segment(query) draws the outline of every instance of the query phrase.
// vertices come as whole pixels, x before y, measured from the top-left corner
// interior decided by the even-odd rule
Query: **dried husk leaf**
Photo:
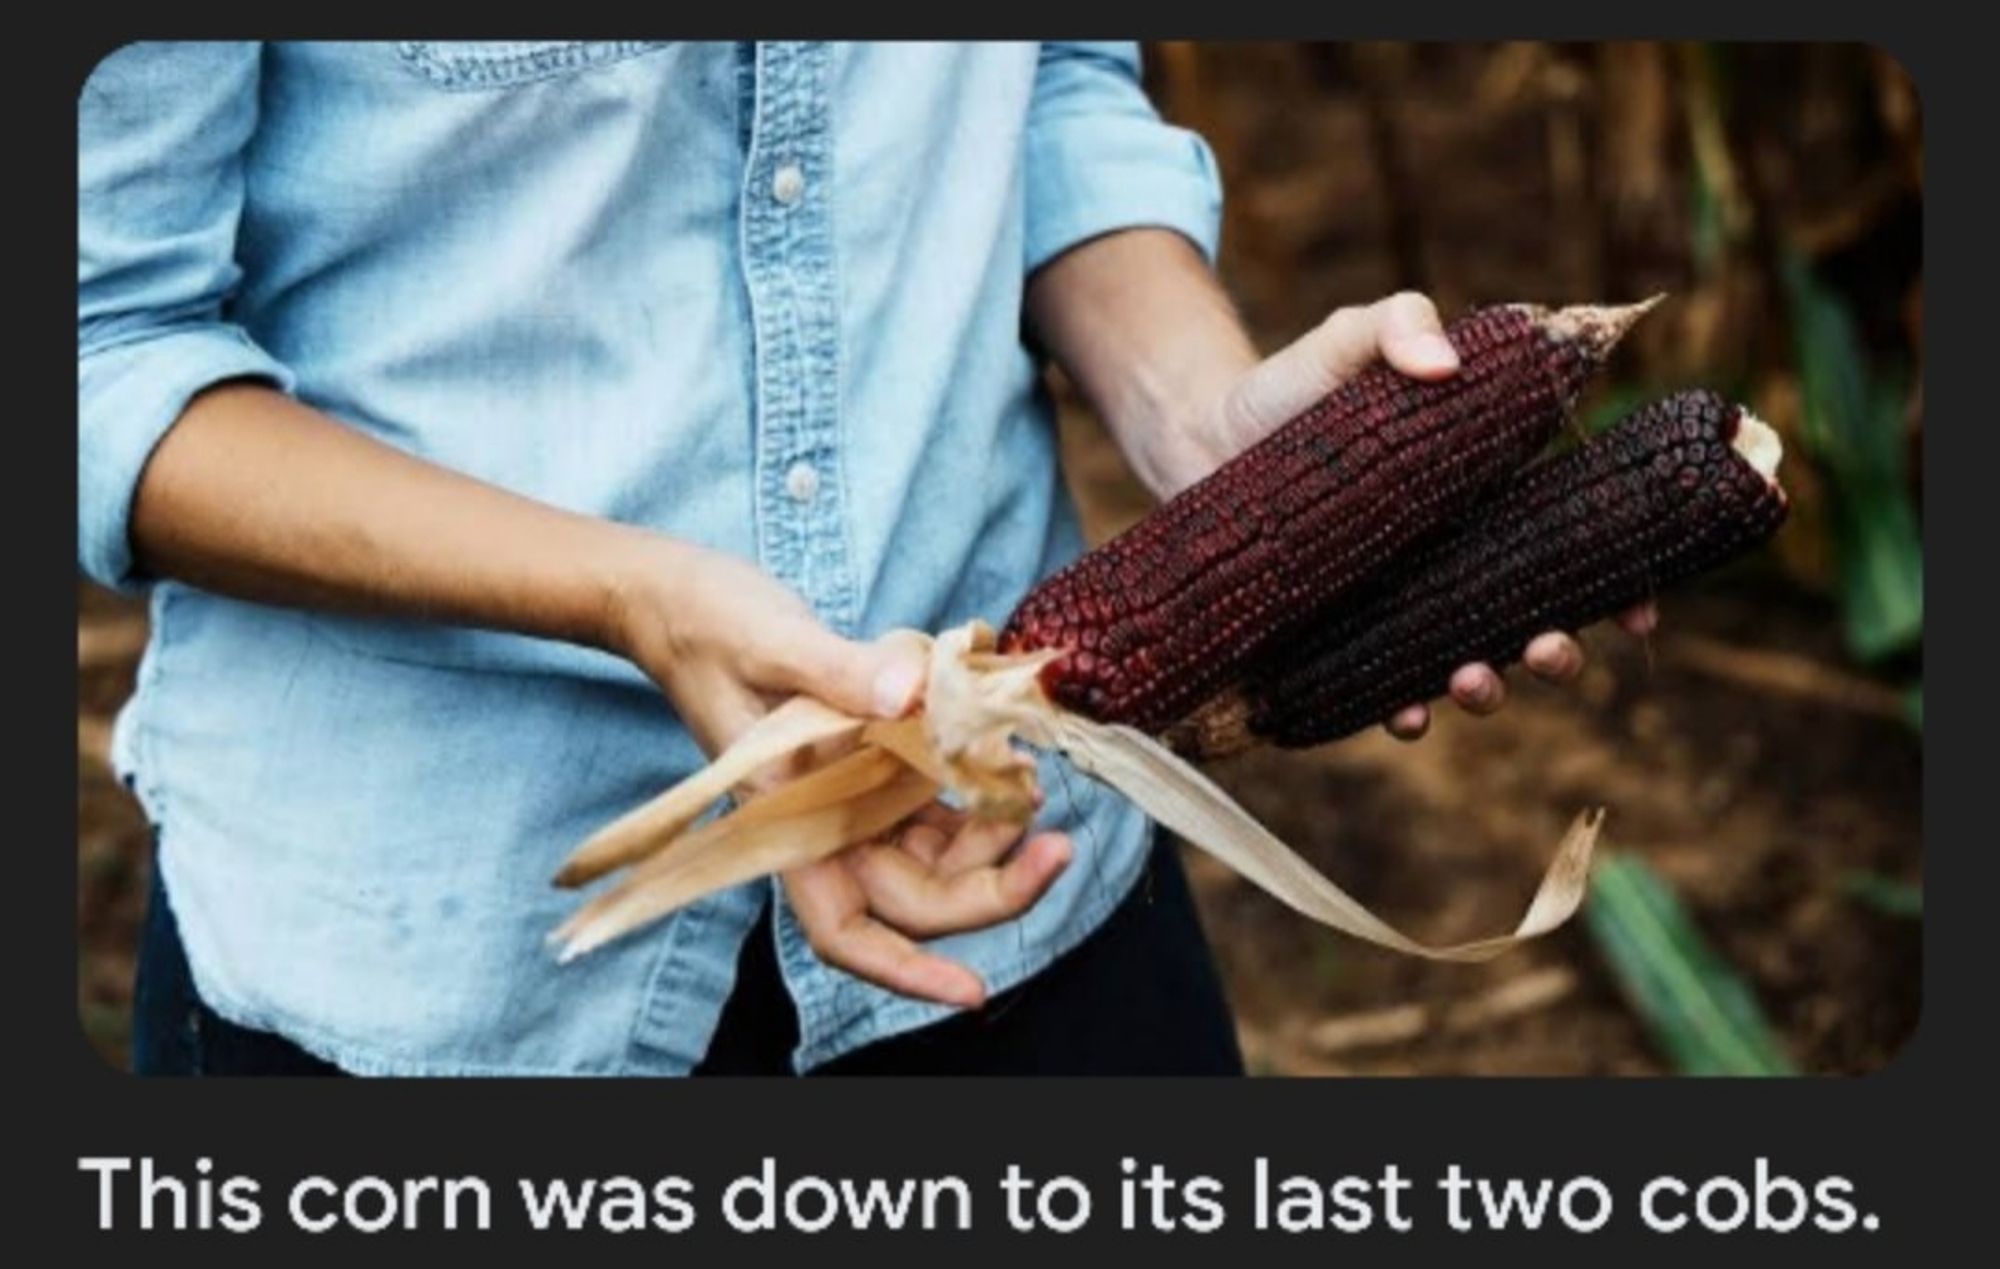
[[[573,852],[556,876],[556,884],[567,887],[580,886],[650,854],[683,831],[717,801],[760,770],[808,746],[860,734],[864,722],[810,697],[793,697],[763,718],[711,763],[593,835]]]
[[[803,698],[787,703],[706,768],[586,843],[561,874],[566,879],[646,858],[621,884],[582,908],[555,933],[568,960],[717,890],[760,876],[786,871],[884,834],[948,786],[978,815],[1024,823],[1041,803],[1034,760],[1016,741],[1062,752],[1081,770],[1120,792],[1161,824],[1306,916],[1368,942],[1434,961],[1481,961],[1554,929],[1572,916],[1584,896],[1602,811],[1581,812],[1566,831],[1526,913],[1510,933],[1441,947],[1418,942],[1381,920],[1255,820],[1210,779],[1150,736],[1129,727],[1100,724],[1056,706],[1041,690],[1039,675],[1053,654],[997,655],[992,630],[978,621],[941,633],[932,644],[925,705],[918,718],[867,723]],[[860,747],[692,832],[684,831],[701,810],[753,772],[818,742],[858,735]]]
[[[1061,653],[1047,651],[1009,657],[994,653],[996,634],[985,622],[975,621],[939,634],[933,648],[923,716],[930,750],[949,777],[945,782],[965,799],[969,810],[983,818],[1025,823],[1041,805],[1034,759],[1013,744],[1016,737],[1045,744],[1056,708],[1041,690],[1039,671]]]
[[[587,904],[553,932],[561,960],[568,961],[651,922],[692,901],[756,878],[796,868],[883,834],[936,797],[940,787],[881,749],[861,749],[748,803],[739,811],[702,826],[645,862],[613,888]]]
[[[1583,811],[1572,821],[1528,909],[1512,933],[1460,944],[1436,947],[1415,941],[1382,921],[1255,820],[1203,774],[1144,733],[1063,714],[1056,743],[1083,770],[1119,790],[1154,819],[1304,915],[1365,941],[1430,960],[1483,961],[1559,926],[1574,913],[1586,890],[1591,854],[1602,820],[1602,811]]]

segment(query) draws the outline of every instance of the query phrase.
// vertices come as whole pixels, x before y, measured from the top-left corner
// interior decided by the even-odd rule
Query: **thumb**
[[[1308,408],[1367,365],[1377,355],[1376,327],[1371,310],[1352,307],[1338,310],[1327,319],[1260,363],[1237,387],[1226,406],[1232,443],[1245,447]]]
[[[1378,361],[1385,359],[1401,373],[1426,380],[1450,376],[1458,367],[1457,353],[1443,334],[1436,308],[1426,296],[1404,291],[1369,306],[1344,307],[1257,366],[1239,386],[1226,406],[1233,441],[1248,445],[1316,403],[1322,397]]]
[[[789,669],[785,686],[796,692],[812,695],[846,712],[866,717],[897,718],[909,712],[919,700],[928,669],[927,642],[914,631],[894,631],[868,643],[847,640],[815,624],[798,632],[798,642],[785,659]]]

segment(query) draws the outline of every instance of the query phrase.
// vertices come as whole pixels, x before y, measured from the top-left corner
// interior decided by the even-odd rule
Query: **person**
[[[887,718],[918,706],[920,661],[892,631],[1002,618],[1029,587],[1084,545],[1060,478],[1045,362],[1076,382],[1149,490],[1167,498],[1378,356],[1413,377],[1451,375],[1456,358],[1427,299],[1410,293],[1339,311],[1276,355],[1260,358],[1216,279],[1220,181],[1204,142],[1154,113],[1131,45],[569,42],[135,44],[110,54],[87,80],[79,113],[79,567],[102,584],[150,595],[151,636],[113,751],[157,834],[157,879],[135,994],[135,1067],[157,1073],[680,1075],[694,1071],[1240,1071],[1226,1006],[1177,863],[1136,810],[1093,783],[1046,768],[1047,811],[1026,839],[934,805],[885,838],[768,882],[731,889],[566,967],[543,944],[575,900],[548,885],[557,863],[582,837],[682,776],[794,692]],[[1501,703],[1499,676],[1469,665],[1452,694],[1475,712]],[[1551,632],[1527,658],[1552,678],[1575,673],[1578,645]],[[1426,710],[1412,705],[1389,725],[1419,735]]]

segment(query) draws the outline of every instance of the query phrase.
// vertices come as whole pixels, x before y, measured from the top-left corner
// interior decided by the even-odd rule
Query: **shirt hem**
[[[189,966],[197,994],[204,1005],[231,1024],[278,1035],[314,1056],[356,1076],[399,1078],[674,1078],[688,1075],[692,1065],[665,1063],[656,1068],[630,1065],[512,1064],[428,1060],[357,1046],[288,1016],[250,1008],[213,989],[191,956]],[[865,1015],[866,1026],[853,1027],[795,1055],[795,1070],[802,1074],[851,1052],[960,1013],[956,1007],[911,1000]],[[987,974],[989,990],[996,994],[1027,981],[1095,933],[1130,893],[1144,871],[1143,865],[1121,886],[1111,888],[1059,937]]]
[[[370,1077],[451,1078],[575,1078],[672,1077],[686,1074],[690,1068],[663,1062],[657,1069],[627,1064],[600,1066],[576,1064],[507,1064],[419,1058],[356,1045],[279,1011],[251,1007],[216,989],[189,948],[188,967],[196,994],[206,1008],[235,1026],[269,1033],[296,1045],[309,1054],[352,1075]],[[162,875],[163,889],[172,908],[171,876]]]

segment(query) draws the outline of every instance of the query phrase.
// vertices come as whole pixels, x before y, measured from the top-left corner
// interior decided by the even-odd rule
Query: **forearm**
[[[674,546],[659,535],[562,511],[410,456],[264,386],[224,384],[197,397],[157,447],[135,493],[130,525],[134,548],[147,571],[222,593],[267,603],[417,617],[605,646],[615,643],[617,609],[626,580],[640,564],[671,567]]]
[[[1105,235],[1066,252],[1033,274],[1025,302],[1031,331],[1091,403],[1144,483],[1157,495],[1170,496],[1233,452],[1229,438],[1217,434],[1223,399],[1259,361],[1257,353],[1212,269],[1189,241],[1171,230],[1140,229]]]

